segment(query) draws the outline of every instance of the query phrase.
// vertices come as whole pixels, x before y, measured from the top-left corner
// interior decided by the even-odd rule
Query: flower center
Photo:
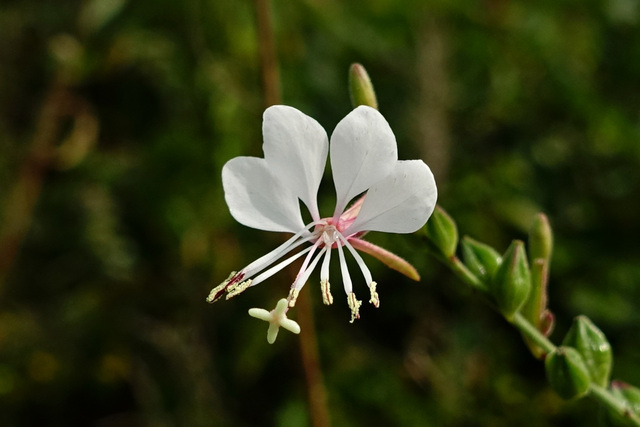
[[[336,227],[332,226],[326,226],[322,232],[321,237],[325,245],[332,248],[337,246],[333,246],[338,244],[342,245],[340,242],[340,234]]]
[[[344,237],[341,232],[346,228],[342,221],[338,220],[337,224],[334,223],[332,218],[324,218],[315,228],[313,233],[316,237],[311,241],[315,243],[319,240],[321,240],[320,247],[325,246],[333,249],[344,245],[343,241]]]

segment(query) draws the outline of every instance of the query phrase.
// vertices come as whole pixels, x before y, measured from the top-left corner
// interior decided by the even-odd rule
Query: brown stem
[[[330,419],[327,402],[327,394],[323,381],[317,344],[317,338],[313,314],[313,309],[308,290],[303,290],[298,297],[296,305],[298,314],[298,321],[301,327],[300,342],[301,357],[307,383],[311,418],[313,427],[331,427]]]
[[[448,74],[447,56],[449,52],[446,29],[438,24],[439,20],[433,17],[425,20],[418,36],[417,68],[418,84],[417,92],[419,95],[417,104],[414,110],[417,120],[413,120],[417,125],[417,140],[422,141],[421,154],[431,164],[433,173],[440,183],[446,180],[450,162],[451,134],[449,119],[450,93],[450,85]]]
[[[73,166],[82,160],[97,138],[98,122],[87,103],[81,98],[74,96],[60,80],[56,78],[51,85],[45,97],[37,120],[35,133],[24,162],[20,168],[14,185],[7,197],[0,227],[0,292],[9,272],[14,263],[31,223],[34,210],[41,192],[46,173],[52,168],[65,169]],[[62,142],[59,141],[65,117],[73,118],[73,129]]]
[[[36,129],[29,152],[19,172],[17,180],[6,201],[2,225],[0,232],[0,290],[8,273],[13,264],[31,223],[34,209],[42,188],[44,176],[55,157],[55,144],[60,131],[61,119],[67,112],[72,101],[71,97],[64,87],[58,84],[53,84],[45,99],[38,118]]]
[[[278,63],[276,53],[270,6],[269,0],[255,0],[258,40],[258,45],[261,67],[261,73],[265,108],[280,103],[280,84]]]
[[[302,364],[307,382],[310,415],[313,427],[330,427],[330,419],[327,404],[327,396],[323,381],[318,350],[317,338],[313,315],[313,311],[308,291],[303,291],[299,296],[297,303],[298,320],[301,326],[300,345]],[[263,90],[263,100],[265,108],[281,102],[279,71],[274,38],[269,0],[255,0],[257,22],[258,44],[260,59]],[[290,276],[295,279],[297,272],[289,267]]]

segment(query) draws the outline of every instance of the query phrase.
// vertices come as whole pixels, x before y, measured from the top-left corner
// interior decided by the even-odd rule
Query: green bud
[[[464,236],[461,243],[463,257],[465,265],[469,268],[469,270],[482,280],[489,280],[502,262],[502,257],[497,251],[488,245],[475,240],[467,236]]]
[[[521,312],[528,321],[546,336],[550,334],[553,328],[553,322],[554,316],[547,308],[547,298],[548,262],[541,258],[537,258],[532,262],[531,269],[531,290],[525,304],[521,307]],[[543,349],[538,346],[532,341],[525,337],[525,341],[534,356],[541,359],[545,353]]]
[[[601,330],[596,327],[586,316],[577,316],[562,343],[566,346],[570,346],[576,349],[581,355],[587,366],[592,381],[598,385],[606,387],[608,383],[612,366],[612,349],[606,337]]]
[[[449,216],[447,212],[438,205],[436,205],[435,209],[425,226],[425,231],[427,236],[439,251],[448,258],[454,256],[458,242],[458,233],[457,226],[454,220]]]
[[[529,249],[529,258],[531,266],[531,290],[528,298],[521,310],[522,314],[529,322],[546,335],[550,333],[553,326],[553,314],[547,309],[548,301],[547,290],[549,269],[553,244],[553,238],[551,229],[548,219],[543,213],[539,213],[535,218],[529,233],[528,245]],[[525,341],[534,355],[539,358],[543,358],[544,350],[525,337]]]
[[[529,294],[531,285],[530,272],[524,247],[523,241],[514,240],[503,256],[502,262],[496,271],[491,282],[490,290],[499,309],[508,320],[512,319],[525,302]]]
[[[368,74],[365,69],[361,64],[355,63],[351,65],[349,72],[349,84],[350,96],[353,108],[354,108],[360,105],[364,105],[378,109],[378,104],[374,89]]]
[[[544,259],[548,264],[551,258],[553,244],[553,237],[551,228],[547,216],[542,213],[538,213],[535,218],[529,233],[529,237],[528,241],[530,261],[532,263],[537,259]]]
[[[578,351],[570,347],[560,347],[548,354],[545,360],[545,368],[548,380],[552,389],[563,399],[570,399],[582,397],[587,393],[590,383],[590,377],[586,365]]]
[[[615,387],[619,388],[620,392],[624,398],[628,403],[630,410],[637,415],[640,415],[640,389],[620,381],[615,381],[612,385],[612,389]]]
[[[637,388],[621,381],[612,381],[610,391],[616,398],[625,402],[628,412],[640,416],[640,389]],[[637,425],[630,422],[628,416],[613,410],[607,409],[604,414],[603,420],[605,425],[615,427],[627,427]]]

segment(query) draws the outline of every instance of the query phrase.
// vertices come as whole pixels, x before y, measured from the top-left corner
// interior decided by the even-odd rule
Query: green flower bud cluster
[[[458,243],[458,232],[455,221],[438,205],[425,227],[425,233],[433,250],[448,263],[453,264],[457,269],[464,268],[475,281],[474,286],[484,291],[501,312],[508,320],[512,320],[515,314],[521,311],[532,295],[545,295],[544,302],[546,306],[546,290],[532,289],[533,284],[540,286],[540,281],[533,281],[524,243],[518,240],[514,240],[502,256],[490,246],[468,237],[462,238],[461,249],[464,263],[461,267],[456,256],[456,250]],[[550,255],[550,239],[542,233],[536,234],[536,242],[534,246],[539,253],[545,252],[547,260]],[[528,305],[531,312],[530,306],[540,306],[540,301]]]
[[[605,335],[585,316],[576,317],[560,346],[555,346],[548,338],[554,327],[554,315],[548,308],[548,298],[547,291],[551,258],[553,250],[553,233],[547,217],[540,213],[535,217],[528,235],[527,243],[514,239],[502,255],[490,246],[466,236],[460,239],[456,222],[442,207],[437,206],[423,230],[429,250],[448,266],[453,272],[487,299],[511,323],[520,330],[526,343],[534,356],[544,361],[546,375],[552,389],[563,399],[577,399],[589,394],[605,404],[604,423],[610,426],[640,426],[640,389],[618,381],[609,382],[613,359],[611,347]],[[353,106],[366,105],[377,108],[377,100],[368,74],[360,64],[352,64],[349,74],[349,87]],[[460,242],[461,261],[456,254]]]

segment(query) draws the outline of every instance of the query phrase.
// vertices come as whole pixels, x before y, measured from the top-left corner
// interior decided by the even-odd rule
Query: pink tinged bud
[[[527,299],[531,287],[530,280],[530,273],[523,241],[514,240],[505,253],[501,264],[495,272],[490,288],[490,292],[503,315],[509,320],[518,312]]]
[[[542,259],[549,262],[551,258],[553,247],[553,236],[550,224],[546,215],[542,213],[538,213],[535,218],[529,232],[528,243],[530,260],[532,263],[537,259]]]
[[[540,330],[544,336],[549,337],[554,329],[555,323],[555,317],[553,313],[548,310],[544,310],[541,316]]]
[[[552,231],[547,216],[540,212],[535,218],[529,233],[528,244],[531,267],[531,292],[521,311],[525,318],[540,331],[546,335],[550,334],[553,328],[553,314],[547,309],[548,303],[548,279],[553,243]],[[545,351],[526,338],[524,339],[534,356],[542,358]]]
[[[376,109],[378,108],[378,104],[374,89],[368,74],[364,67],[361,64],[355,63],[351,65],[349,72],[349,86],[350,96],[353,108],[361,105],[365,105]]]
[[[370,242],[356,238],[351,238],[349,241],[353,247],[353,248],[370,255],[374,257],[383,263],[388,267],[397,271],[409,278],[416,281],[420,281],[420,276],[416,269],[412,265],[402,258],[395,254]]]
[[[554,316],[547,308],[547,294],[548,264],[544,259],[538,258],[533,261],[531,268],[531,290],[528,298],[521,310],[524,317],[541,332],[547,337],[552,331],[554,324]],[[540,359],[545,355],[544,350],[526,337],[525,341],[534,356]]]

